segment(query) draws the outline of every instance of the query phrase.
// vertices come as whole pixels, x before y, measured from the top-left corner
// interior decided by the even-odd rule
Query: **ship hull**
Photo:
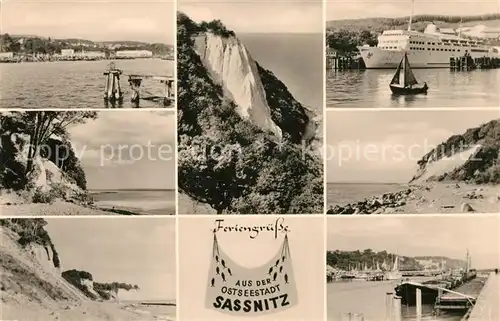
[[[363,60],[367,69],[396,69],[398,66],[404,52],[401,50],[384,50],[377,47],[358,47]],[[464,55],[457,54],[453,55],[452,53],[445,51],[407,51],[407,55],[412,68],[450,68],[450,57],[454,56],[457,57]],[[470,57],[475,58],[488,57],[492,54],[484,53],[476,53],[472,52]]]

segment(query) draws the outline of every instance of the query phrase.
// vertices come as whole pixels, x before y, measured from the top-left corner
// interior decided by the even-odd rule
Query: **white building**
[[[83,52],[79,52],[75,53],[75,55],[83,57],[94,58],[103,58],[105,57],[105,53],[104,52],[96,51],[81,51]]]
[[[150,51],[146,50],[124,50],[122,51],[116,51],[116,56],[118,57],[137,58],[146,58],[154,56],[152,55],[154,54]]]
[[[75,54],[74,50],[72,49],[62,49],[61,51],[61,55],[64,56],[74,56]]]
[[[0,59],[8,59],[13,58],[14,54],[13,56],[13,52],[0,52]]]

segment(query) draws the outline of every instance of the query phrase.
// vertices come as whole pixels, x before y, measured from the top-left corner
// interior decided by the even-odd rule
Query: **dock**
[[[131,102],[135,103],[138,108],[140,99],[158,102],[165,106],[169,106],[175,98],[174,89],[174,82],[175,80],[173,76],[157,75],[130,74],[126,75],[121,69],[116,68],[115,63],[110,63],[107,70],[103,74],[105,77],[104,101],[114,103],[123,101],[123,93],[120,84],[120,76],[123,75],[128,76],[128,82],[132,91]],[[159,95],[152,94],[143,89],[141,90],[141,84],[145,79],[157,81],[164,85],[163,93]],[[145,91],[147,95],[143,96],[141,92]]]
[[[493,69],[500,68],[500,58],[485,57],[473,58],[469,55],[465,55],[460,57],[450,57],[450,70],[457,71],[469,71],[479,69]]]
[[[487,281],[479,295],[474,306],[470,311],[467,317],[463,320],[474,321],[479,321],[500,320],[500,274],[492,272],[489,276]]]
[[[479,277],[479,276],[471,280],[470,280],[457,288],[453,291],[449,291],[445,292],[438,297],[435,306],[436,311],[462,310],[466,311],[470,308],[474,306],[479,295],[484,286],[487,279],[486,277]]]

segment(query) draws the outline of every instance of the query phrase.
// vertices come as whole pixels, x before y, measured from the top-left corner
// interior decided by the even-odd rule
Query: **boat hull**
[[[396,295],[400,297],[403,304],[411,306],[416,306],[416,292],[417,288],[420,288],[421,292],[422,300],[422,304],[434,304],[439,294],[438,290],[426,287],[419,287],[409,284],[404,283],[399,285],[395,288]]]
[[[391,84],[390,88],[393,94],[398,95],[409,95],[422,94],[426,94],[428,89],[428,87],[424,85],[419,85],[411,87],[404,87],[399,85],[395,85]]]
[[[386,50],[375,47],[358,47],[361,56],[367,69],[396,69],[398,66],[402,56],[405,51],[401,50]],[[450,68],[450,56],[460,57],[464,54],[454,54],[447,51],[410,51],[412,50],[406,52],[411,64],[412,69],[419,68],[423,68],[427,69],[432,68]],[[499,57],[497,54],[480,52],[482,53],[470,52],[471,58],[492,57]]]

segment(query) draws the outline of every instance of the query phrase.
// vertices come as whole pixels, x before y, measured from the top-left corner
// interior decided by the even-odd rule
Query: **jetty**
[[[134,74],[125,75],[121,69],[116,68],[115,63],[110,63],[107,70],[103,74],[105,78],[104,100],[111,103],[122,102],[124,99],[120,84],[120,76],[123,75],[128,76],[128,82],[132,91],[132,96],[130,100],[138,106],[141,99],[146,100],[155,101],[163,104],[163,106],[169,106],[175,98],[173,86],[174,86],[174,76]],[[162,95],[157,95],[149,93],[141,87],[142,82],[147,79],[157,81],[163,84],[164,89]],[[147,95],[143,96],[144,91]]]
[[[326,68],[336,70],[365,70],[366,68],[364,61],[361,57],[353,57],[341,55],[340,53],[330,48],[327,48],[326,57]]]
[[[490,274],[473,307],[472,306],[462,320],[474,321],[495,320],[500,320],[500,276],[497,269],[497,273],[493,272]]]
[[[459,57],[450,57],[450,70],[457,71],[469,71],[479,69],[493,69],[500,68],[500,58],[486,57],[473,58],[467,54]]]

